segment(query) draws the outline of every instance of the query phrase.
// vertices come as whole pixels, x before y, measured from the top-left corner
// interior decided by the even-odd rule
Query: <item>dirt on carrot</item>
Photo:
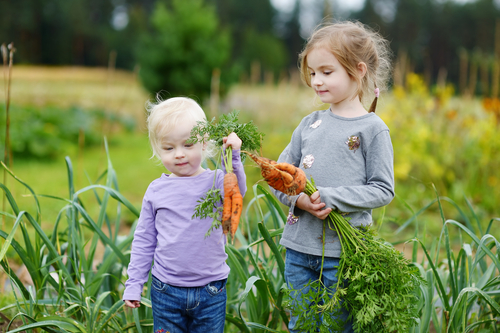
[[[226,236],[230,232],[232,238],[234,238],[234,235],[238,227],[241,214],[242,214],[243,202],[243,198],[240,191],[236,175],[233,173],[227,173],[224,177],[224,181],[223,185],[224,189],[224,196],[223,205],[222,220],[223,232]]]
[[[249,156],[258,164],[261,169],[261,174],[266,181],[271,187],[288,195],[296,195],[302,192],[306,186],[307,178],[305,172],[301,169],[289,163],[278,163],[275,161],[264,157],[260,157],[246,151],[241,151]]]

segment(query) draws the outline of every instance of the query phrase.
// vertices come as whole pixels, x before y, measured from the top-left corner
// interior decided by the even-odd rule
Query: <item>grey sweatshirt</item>
[[[365,226],[372,223],[371,210],[389,204],[394,196],[393,150],[388,127],[376,114],[372,113],[353,118],[346,118],[335,115],[328,110],[314,112],[304,118],[293,133],[291,141],[279,157],[278,162],[288,162],[304,170],[309,179],[313,178],[320,195],[321,201],[326,203],[326,206],[347,213],[346,217],[351,218],[349,222],[354,226]],[[309,213],[294,206],[299,196],[289,196],[277,191],[273,191],[277,198],[284,204],[290,207],[290,211],[297,219],[289,218],[284,230],[280,244],[286,247],[303,253],[322,256],[322,240],[323,222]],[[332,257],[341,257],[341,246],[336,232],[326,227],[325,256]]]

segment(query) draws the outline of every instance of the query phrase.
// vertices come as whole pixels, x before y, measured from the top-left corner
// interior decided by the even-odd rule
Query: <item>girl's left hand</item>
[[[322,220],[326,219],[329,213],[331,212],[332,208],[325,208],[325,203],[321,201],[319,191],[315,191],[310,197],[305,194],[300,195],[296,202],[296,207],[297,207],[308,212],[314,216]]]
[[[242,145],[242,140],[236,135],[237,134],[233,132],[228,136],[223,138],[223,148],[225,149],[230,146],[235,150],[239,150],[240,149]]]

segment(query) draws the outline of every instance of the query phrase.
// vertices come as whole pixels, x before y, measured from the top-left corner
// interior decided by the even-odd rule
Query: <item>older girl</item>
[[[307,282],[318,280],[321,271],[323,221],[333,208],[345,213],[353,226],[365,226],[372,223],[371,209],[387,205],[394,198],[393,161],[393,152],[388,126],[374,113],[380,88],[385,88],[390,70],[387,43],[381,36],[359,23],[341,22],[321,27],[312,34],[300,56],[300,69],[304,82],[314,90],[321,101],[329,105],[328,109],[313,112],[304,118],[294,131],[290,142],[279,157],[279,162],[288,162],[303,169],[316,183],[318,191],[310,196],[303,194],[289,197],[279,192],[275,192],[279,200],[290,207],[289,218],[280,243],[286,248],[285,278],[291,292],[292,304],[310,302],[302,297]],[[337,282],[336,274],[342,249],[336,231],[326,228],[325,256],[322,278],[323,284],[332,291]],[[298,310],[293,308],[289,327],[291,332],[301,331]],[[344,332],[352,332],[352,326],[348,318],[348,312],[332,319],[345,324]],[[369,110],[365,109],[362,101],[374,96],[374,100]]]

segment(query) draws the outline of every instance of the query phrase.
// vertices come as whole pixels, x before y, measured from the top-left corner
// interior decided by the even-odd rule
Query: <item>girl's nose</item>
[[[311,80],[311,84],[314,86],[321,86],[322,84],[322,82],[317,76],[313,76]]]
[[[175,157],[177,158],[181,158],[185,156],[185,154],[183,150],[184,149],[177,149],[175,153]]]

